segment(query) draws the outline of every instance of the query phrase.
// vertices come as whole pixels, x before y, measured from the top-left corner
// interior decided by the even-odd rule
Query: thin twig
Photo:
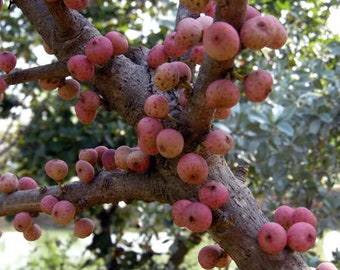
[[[3,77],[8,85],[23,83],[33,81],[38,81],[39,79],[54,78],[64,78],[68,76],[69,76],[69,72],[68,72],[66,64],[63,62],[57,62],[45,65],[26,69],[22,70],[16,70]]]

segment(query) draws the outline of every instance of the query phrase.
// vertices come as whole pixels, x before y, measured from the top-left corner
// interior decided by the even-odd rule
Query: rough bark
[[[177,200],[185,198],[194,201],[198,200],[197,192],[198,186],[185,184],[176,176],[176,159],[165,159],[161,157],[154,157],[151,170],[144,173],[100,171],[92,183],[71,182],[64,185],[62,194],[58,186],[44,187],[37,190],[19,191],[6,195],[0,195],[0,216],[11,215],[22,211],[41,212],[39,202],[44,195],[51,194],[73,202],[78,212],[105,203],[129,202],[134,200],[153,201],[172,204]],[[203,152],[209,166],[209,178],[221,182],[227,186],[231,195],[230,202],[220,209],[213,211],[214,218],[213,223],[208,232],[216,242],[220,244],[234,260],[240,269],[254,270],[267,269],[309,269],[299,254],[286,249],[278,255],[268,255],[261,251],[256,240],[259,227],[268,220],[258,206],[251,192],[242,181],[242,172],[236,176],[230,170],[225,159],[221,157],[209,155]],[[144,62],[148,51],[144,48],[131,48],[127,54],[115,57],[106,65],[97,69],[94,79],[89,82],[103,97],[109,110],[116,110],[130,125],[135,126],[139,119],[144,116],[143,107],[144,100],[157,90],[152,86],[152,72]],[[86,42],[94,36],[99,35],[98,31],[84,18],[77,12],[68,10],[61,1],[47,4],[42,0],[14,0],[13,2],[20,8],[42,37],[53,49],[60,62],[53,66],[58,68],[51,74],[63,77],[67,75],[66,61],[71,55],[83,53]],[[189,104],[184,110],[172,106],[172,115],[181,122],[177,127],[186,136],[186,150],[195,149],[210,128],[214,111],[204,103],[204,93],[208,83],[224,75],[233,65],[233,60],[218,62],[206,57],[197,78]],[[239,29],[243,21],[247,0],[226,0],[218,2],[217,19],[227,21]],[[39,78],[39,67],[31,72],[18,71],[5,77],[9,85]],[[169,93],[169,98],[175,101],[177,94]],[[65,21],[59,19],[61,15],[65,16]],[[174,123],[164,123],[169,126]],[[46,76],[43,71],[41,77]]]

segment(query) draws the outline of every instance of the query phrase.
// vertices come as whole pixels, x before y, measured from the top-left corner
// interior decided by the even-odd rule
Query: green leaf
[[[268,166],[273,167],[275,165],[276,161],[276,155],[275,157],[274,155],[270,157],[268,161]]]
[[[316,119],[312,121],[309,126],[309,132],[313,134],[317,134],[318,131],[320,127],[321,123],[322,122],[318,119]]]
[[[340,54],[340,43],[337,41],[332,41],[334,42],[330,42],[327,46],[327,47],[330,51],[332,54],[337,55],[339,56]]]
[[[333,120],[331,116],[327,113],[321,113],[320,116],[319,116],[322,121],[327,123],[331,123]]]
[[[294,130],[292,126],[287,122],[282,122],[278,124],[278,127],[279,131],[283,132],[284,133],[288,136],[293,136],[294,134]]]

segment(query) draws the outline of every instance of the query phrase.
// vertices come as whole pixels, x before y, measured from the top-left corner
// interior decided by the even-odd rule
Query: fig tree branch
[[[25,16],[31,23],[40,35],[44,37],[50,37],[50,39],[53,39],[53,32],[55,27],[55,23],[48,10],[43,0],[30,1],[14,0],[12,2],[22,11]]]
[[[246,0],[220,0],[215,2],[217,2],[217,7],[215,17],[215,21],[224,21],[229,23],[229,24],[233,25],[236,30],[239,31],[243,23],[245,16],[247,8],[248,1]]]
[[[22,70],[16,70],[4,76],[4,78],[7,84],[10,85],[23,83],[31,81],[38,81],[39,79],[56,78],[64,78],[70,75],[64,62],[56,62],[49,64],[35,67]]]
[[[54,52],[57,58],[62,61],[67,59],[76,54],[80,54],[84,52],[85,46],[88,40],[95,36],[100,35],[99,31],[83,16],[78,12],[74,10],[65,9],[61,0],[56,2],[58,3],[49,4],[49,10],[47,7],[44,0],[29,1],[19,0],[12,1],[21,9],[24,14],[44,40],[51,48]],[[69,28],[65,28],[67,23],[70,24]],[[61,22],[65,19],[65,22]]]
[[[234,58],[226,61],[217,61],[211,58],[207,55],[204,55],[204,60],[200,68],[199,73],[194,85],[193,95],[188,104],[187,110],[185,111],[188,125],[191,129],[191,137],[187,140],[194,142],[200,139],[203,135],[207,133],[210,127],[213,117],[214,110],[208,106],[205,100],[205,92],[208,85],[213,81],[226,75],[227,71],[233,67],[234,63]],[[247,5],[247,0],[238,1],[240,0],[231,0],[227,1],[218,1],[216,13],[220,15],[214,19],[220,21],[226,21],[232,25],[233,25],[238,31],[243,22]],[[237,12],[238,16],[233,15]]]
[[[173,178],[165,178],[156,172],[139,173],[131,172],[117,172],[103,171],[98,174],[94,180],[89,183],[83,183],[79,181],[69,182],[62,185],[63,193],[58,186],[45,186],[35,190],[28,190],[16,191],[10,194],[0,194],[0,216],[13,215],[19,212],[41,212],[39,204],[42,198],[47,195],[52,195],[56,196],[60,199],[64,199],[73,203],[79,213],[85,209],[106,203],[111,203],[116,204],[120,201],[130,202],[138,200],[150,202],[155,201],[166,203],[172,203],[179,198],[188,197],[193,200],[196,196],[195,187]]]
[[[115,172],[101,171],[92,183],[83,183],[78,181],[68,183],[63,186],[64,193],[60,193],[59,186],[43,187],[36,190],[17,191],[7,195],[0,195],[0,216],[11,215],[24,211],[34,213],[40,213],[40,199],[49,194],[57,196],[61,199],[65,199],[73,203],[79,213],[91,207],[105,203],[111,203],[116,204],[120,201],[131,202],[135,200],[140,200],[148,202],[155,201],[172,204],[179,199],[198,200],[198,185],[185,184],[175,176],[169,175],[164,176],[161,172],[151,170],[145,173],[125,172]],[[208,231],[216,243],[219,243],[228,254],[232,254],[234,260],[240,269],[249,269],[249,264],[254,269],[283,269],[302,270],[309,269],[300,254],[287,249],[277,255],[267,254],[260,249],[256,240],[259,229],[268,220],[259,207],[250,191],[242,181],[238,181],[228,168],[224,159],[214,155],[209,161],[214,164],[209,171],[209,178],[221,182],[227,186],[230,192],[231,198],[227,204],[218,209],[213,211],[213,223]]]
[[[200,14],[196,12],[196,13],[191,11],[184,7],[182,3],[179,3],[178,6],[178,8],[176,16],[176,25],[177,25],[179,21],[187,17],[191,17],[196,18],[200,16]]]
[[[57,31],[60,38],[68,39],[77,32],[78,24],[75,23],[74,16],[70,9],[65,5],[63,1],[47,2],[45,0],[45,3],[49,11],[49,12],[52,16],[56,25],[56,31]]]

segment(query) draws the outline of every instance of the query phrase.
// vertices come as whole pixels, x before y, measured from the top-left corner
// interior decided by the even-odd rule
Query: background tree
[[[313,207],[324,201],[324,207],[315,209],[321,221],[320,229],[327,227],[336,228],[338,215],[336,201],[328,196],[336,181],[338,164],[335,153],[338,149],[337,126],[339,119],[337,95],[338,89],[337,60],[325,61],[327,59],[336,59],[338,42],[329,32],[325,32],[323,28],[331,6],[337,4],[331,2],[320,7],[315,3],[306,2],[306,6],[283,2],[279,4],[258,2],[257,8],[262,11],[282,17],[291,37],[286,46],[280,51],[263,51],[251,54],[246,50],[240,55],[237,63],[239,72],[248,73],[254,65],[263,68],[269,64],[276,80],[274,91],[266,102],[259,105],[249,103],[244,97],[227,120],[218,121],[218,125],[228,126],[233,135],[235,143],[234,150],[227,156],[231,167],[246,163],[250,165],[250,172],[247,183],[256,197],[264,197],[263,209],[268,216],[281,202],[288,202],[294,206],[303,205]],[[25,82],[22,92],[26,98],[21,100],[16,97],[18,88],[11,90],[15,95],[6,94],[2,113],[6,116],[10,111],[14,117],[18,109],[28,106],[28,101],[34,112],[34,118],[28,126],[21,129],[19,139],[12,141],[4,136],[10,146],[16,143],[23,148],[11,149],[5,157],[7,165],[15,163],[18,167],[18,175],[30,175],[48,181],[41,165],[48,160],[57,156],[74,165],[79,149],[102,144],[115,148],[122,144],[135,145],[137,140],[132,136],[133,130],[127,126],[121,117],[125,115],[129,124],[135,124],[143,114],[142,109],[136,110],[137,118],[131,117],[130,113],[119,107],[127,99],[120,99],[116,105],[110,93],[112,86],[102,85],[101,79],[96,79],[94,84],[99,92],[108,101],[109,109],[117,106],[120,116],[115,112],[99,112],[96,123],[90,126],[75,124],[73,109],[69,106],[75,102],[62,102],[54,93],[38,91],[36,82]],[[118,3],[111,3],[105,8],[105,3],[92,3],[90,8],[81,11],[86,18],[93,18],[93,22],[100,33],[104,34],[112,27],[123,32],[129,27],[140,30],[143,24],[131,26],[133,21],[138,21],[138,13],[131,10],[145,10],[152,14],[160,11],[166,13],[168,3],[155,3],[148,5],[140,2],[132,8],[128,0],[125,6]],[[10,48],[30,64],[38,59],[26,49],[38,43],[35,27],[46,42],[48,30],[46,26],[34,21],[34,15],[25,14],[25,8],[18,2],[17,4],[31,22],[15,11],[2,13],[3,18],[2,22],[12,27],[1,26],[5,31],[2,37],[2,42],[8,42],[5,48]],[[161,24],[161,31],[147,36],[142,36],[129,43],[144,44],[150,47],[160,40],[168,30],[174,29],[175,23],[164,20]],[[103,230],[97,237],[109,236],[108,229],[113,222],[117,223],[117,207],[113,206],[109,211],[103,209],[96,214],[101,217]],[[198,197],[191,193],[183,195],[178,194],[174,197],[169,193],[170,199],[160,199],[147,195],[148,199],[171,203],[182,197]],[[23,29],[32,30],[34,34],[20,42],[13,43]],[[137,202],[138,207],[150,208],[151,212],[161,206]],[[259,223],[249,230],[254,236],[260,225],[266,219],[262,216]],[[247,263],[239,253],[234,254],[229,246],[227,250],[237,262],[238,255]],[[64,61],[75,52],[68,52],[63,56],[58,55],[59,60]],[[103,255],[108,253],[109,245],[100,246]],[[233,247],[243,253],[240,246],[246,247],[241,241],[239,246]],[[37,81],[42,75],[38,73],[31,79]],[[84,37],[80,51],[90,36]],[[121,57],[113,60],[114,67],[120,59],[127,61]],[[328,50],[321,49],[318,44],[324,44]],[[41,2],[37,6],[38,10],[45,5]],[[166,204],[163,209],[169,214],[169,209]],[[171,220],[165,219],[165,227]],[[113,131],[116,136],[112,136],[108,131]],[[315,67],[315,74],[311,71],[311,67]],[[82,86],[92,88],[88,83]],[[156,221],[161,215],[154,215]],[[112,19],[112,11],[115,15],[116,19]],[[326,74],[325,78],[316,74]],[[146,96],[140,99],[140,105]],[[124,72],[130,68],[126,65]],[[129,213],[126,218],[132,219]],[[98,245],[101,241],[93,241]],[[120,82],[113,81],[113,85]]]

